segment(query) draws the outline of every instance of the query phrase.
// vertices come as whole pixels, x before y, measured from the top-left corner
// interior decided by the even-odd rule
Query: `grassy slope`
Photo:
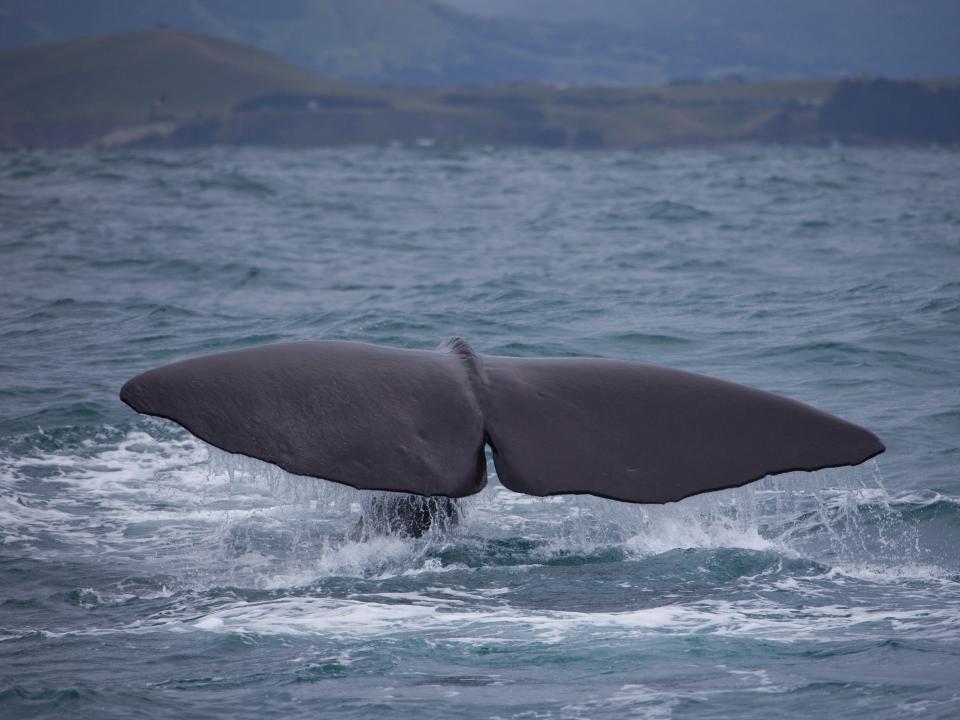
[[[350,87],[328,80],[255,48],[230,41],[171,30],[148,30],[0,51],[0,116],[37,119],[92,115],[109,115],[135,120],[148,117],[152,103],[164,94],[167,99],[160,112],[172,116],[225,112],[240,100],[270,92],[318,93],[352,91]]]
[[[253,47],[180,31],[157,29],[0,51],[0,147],[78,145],[97,141],[114,130],[153,121],[203,119],[189,142],[300,144],[380,143],[434,136],[439,142],[633,147],[759,138],[789,140],[809,138],[816,130],[816,103],[827,99],[837,83],[830,81],[669,85],[626,88],[594,87],[553,88],[541,85],[415,89],[357,87],[328,80]],[[231,114],[231,108],[245,99],[281,92],[362,97],[384,101],[364,107],[333,105],[309,111],[274,110]],[[167,98],[160,108],[152,107],[162,95]]]
[[[461,13],[430,0],[161,0],[0,0],[0,48],[88,35],[98,35],[163,24],[182,29],[250,43],[324,75],[359,82],[396,85],[505,82],[521,79],[544,82],[629,83],[659,81],[667,77],[659,66],[660,59],[612,29],[594,28],[583,33],[578,27],[556,26],[546,22],[513,22],[479,18]]]
[[[601,132],[606,144],[618,147],[744,139],[791,101],[815,103],[824,101],[836,87],[836,81],[819,81],[701,84],[613,88],[574,87],[562,90],[541,86],[510,86],[429,90],[420,94],[424,107],[440,107],[452,93],[475,99],[473,105],[460,111],[497,114],[492,108],[503,107],[512,101],[542,114],[542,124],[563,129],[571,136],[580,130],[592,129]],[[499,113],[501,119],[509,113],[508,109]]]

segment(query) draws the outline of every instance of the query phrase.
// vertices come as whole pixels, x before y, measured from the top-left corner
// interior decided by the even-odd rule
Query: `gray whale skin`
[[[264,460],[295,474],[317,477],[363,489],[459,498],[479,492],[487,482],[485,446],[489,444],[499,480],[510,490],[539,496],[578,493],[637,503],[667,503],[700,493],[739,486],[778,473],[860,464],[884,451],[884,444],[868,430],[798,402],[760,390],[688,372],[639,363],[597,358],[522,358],[479,355],[461,338],[450,338],[435,351],[411,350],[342,341],[281,343],[209,355],[170,364],[137,375],[123,386],[119,397],[137,412],[173,420],[201,439],[224,450]]]

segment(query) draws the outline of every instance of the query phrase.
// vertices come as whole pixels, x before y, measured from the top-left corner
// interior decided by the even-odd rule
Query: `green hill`
[[[419,85],[507,82],[521,80],[537,82],[639,83],[667,79],[658,65],[658,57],[612,31],[581,33],[567,26],[556,27],[548,23],[515,23],[476,17],[429,0],[177,0],[0,0],[0,48],[88,35],[112,33],[162,25],[231,39],[260,47],[325,76],[372,84]]]
[[[0,51],[0,147],[150,144],[158,145],[231,144],[331,145],[358,143],[414,142],[426,137],[443,144],[523,144],[556,147],[623,147],[739,139],[758,133],[791,101],[810,101],[825,100],[833,84],[818,82],[769,84],[687,85],[638,88],[552,88],[541,85],[381,90],[327,80],[254,47],[177,30],[156,29]]]
[[[225,112],[244,99],[273,92],[322,93],[353,91],[348,86],[323,78],[258,49],[227,40],[196,35],[181,31],[156,29],[0,51],[0,116],[8,119],[45,119],[85,116],[108,117],[129,122],[154,118]]]
[[[593,148],[602,147],[634,148],[659,145],[741,141],[817,141],[839,132],[833,125],[820,123],[820,110],[834,93],[836,81],[686,83],[640,87],[552,87],[539,84],[434,88],[378,89],[327,80],[258,49],[233,42],[164,28],[0,51],[0,148],[143,144],[165,147],[254,144],[298,146],[432,142],[444,145],[490,144]],[[843,135],[873,137],[869,131],[860,132],[862,97],[868,100],[888,86],[878,86],[865,95],[854,92],[841,109],[857,122],[843,124]],[[944,97],[936,85],[916,96],[929,99],[938,114]],[[913,137],[914,120],[904,125],[895,137]],[[903,113],[918,115],[906,102]]]

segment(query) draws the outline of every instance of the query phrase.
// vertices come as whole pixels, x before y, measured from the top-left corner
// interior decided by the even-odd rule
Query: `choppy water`
[[[349,717],[418,718],[957,717],[960,709],[960,153],[942,150],[737,148],[624,154],[391,148],[318,151],[215,150],[161,154],[36,153],[0,156],[0,705],[1,717]],[[871,428],[887,443],[888,453],[860,468],[786,476],[660,508],[581,498],[535,499],[506,492],[493,479],[456,533],[416,541],[350,542],[361,495],[214,453],[173,426],[133,415],[115,397],[122,381],[145,368],[190,355],[287,339],[350,339],[429,348],[449,334],[464,334],[481,353],[613,356],[677,366],[785,393]]]

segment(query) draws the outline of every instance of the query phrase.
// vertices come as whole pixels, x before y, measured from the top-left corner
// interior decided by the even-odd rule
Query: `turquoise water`
[[[293,151],[219,149],[165,153],[54,152],[0,155],[0,707],[1,717],[284,717],[483,718],[956,717],[960,710],[960,225],[960,153],[945,150],[740,148],[590,153],[405,148]],[[580,498],[536,499],[509,493],[492,478],[457,532],[414,540],[349,541],[361,494],[211,451],[172,424],[136,416],[116,399],[121,382],[148,367],[201,353],[289,339],[348,339],[427,349],[452,333],[463,335],[481,352],[520,355],[590,355],[635,359],[702,372],[793,396],[873,429],[889,451],[861,468],[788,475],[658,508]]]

